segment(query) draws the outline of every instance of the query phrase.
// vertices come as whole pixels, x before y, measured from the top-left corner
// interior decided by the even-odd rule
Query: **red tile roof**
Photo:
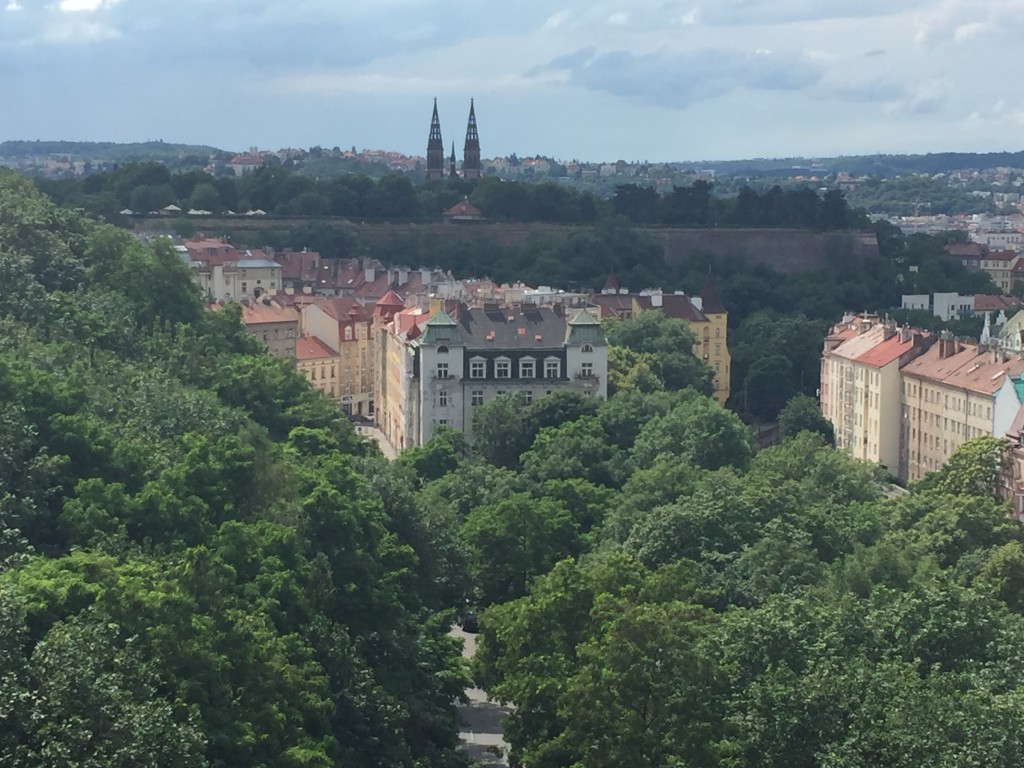
[[[855,361],[864,365],[876,368],[882,368],[899,359],[907,352],[913,348],[913,335],[905,341],[900,341],[900,335],[898,330],[894,336],[877,344],[855,358]]]
[[[973,242],[959,242],[946,245],[946,250],[950,255],[960,257],[980,257],[987,251],[987,247],[981,244]]]
[[[482,212],[470,203],[467,198],[443,212],[443,216],[454,217],[482,217]]]
[[[312,303],[320,308],[331,317],[340,322],[355,319],[369,319],[369,315],[355,298],[348,297],[317,297]]]
[[[338,354],[330,348],[327,344],[317,337],[313,336],[300,336],[296,342],[296,359],[300,361],[334,357]]]
[[[927,352],[902,368],[903,374],[923,378],[990,396],[1001,388],[1007,376],[1018,377],[1024,370],[1024,363],[1019,356],[1013,356],[1004,362],[1000,356],[994,362],[987,348],[955,341],[957,351],[944,359],[940,358],[941,340]]]
[[[396,307],[401,308],[405,306],[404,299],[392,290],[389,290],[383,297],[376,302],[376,305],[382,307]]]
[[[1010,261],[1018,257],[1018,254],[1012,250],[1002,250],[1004,251],[990,252],[983,257],[986,259],[996,261]]]
[[[258,301],[249,305],[242,305],[242,323],[248,326],[252,325],[277,323],[298,322],[298,312],[293,306],[282,306],[274,302],[267,304]]]
[[[974,297],[974,308],[976,312],[988,311],[1009,310],[1017,309],[1024,305],[1020,298],[1012,296],[977,294]],[[1013,271],[1017,271],[1016,265]]]

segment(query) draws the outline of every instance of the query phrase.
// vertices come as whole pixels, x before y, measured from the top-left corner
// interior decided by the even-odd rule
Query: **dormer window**
[[[536,361],[531,357],[523,357],[519,363],[519,378],[531,379],[536,377]]]
[[[470,362],[470,379],[483,379],[486,375],[486,361],[482,358],[476,357],[478,358],[472,358]]]
[[[545,378],[551,379],[555,379],[560,377],[561,366],[559,358],[546,358],[544,372]]]
[[[511,378],[511,360],[508,358],[497,358],[495,361],[495,378]]]

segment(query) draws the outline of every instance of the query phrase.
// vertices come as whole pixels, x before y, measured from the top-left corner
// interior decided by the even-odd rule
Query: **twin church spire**
[[[427,149],[427,179],[444,178],[445,174],[444,144],[442,138],[437,107],[437,100],[435,97]],[[473,100],[471,99],[470,109],[465,142],[462,169],[464,178],[479,178],[481,174],[480,147]],[[449,175],[456,176],[456,166],[455,145],[453,141],[449,161]]]

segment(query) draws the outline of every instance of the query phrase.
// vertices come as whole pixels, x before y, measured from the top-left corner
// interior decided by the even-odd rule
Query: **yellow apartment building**
[[[902,371],[902,438],[904,445],[904,463],[898,476],[905,481],[914,481],[942,467],[957,448],[969,439],[982,435],[1003,436],[1010,428],[1020,408],[1019,380],[1024,369],[1024,361],[997,348],[957,340],[945,335],[927,352],[905,366]]]
[[[933,341],[926,333],[856,318],[844,328],[837,327],[826,341],[822,367],[821,405],[823,414],[834,425],[837,447],[852,458],[877,463],[895,475],[900,470],[900,368],[924,352]]]
[[[339,380],[339,355],[321,340],[312,336],[301,336],[296,342],[296,368],[305,376],[312,386],[331,398],[336,400],[340,397]]]
[[[376,371],[376,362],[373,326],[370,311],[352,297],[318,297],[301,308],[302,331],[304,335],[316,337],[338,356],[338,399],[347,414],[371,417],[374,412],[374,391]]]

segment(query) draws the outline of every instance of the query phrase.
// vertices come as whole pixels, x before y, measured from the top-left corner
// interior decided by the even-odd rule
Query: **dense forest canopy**
[[[465,681],[456,643],[447,636],[452,600],[438,587],[428,535],[407,506],[408,480],[360,438],[335,406],[312,391],[288,363],[269,357],[241,325],[237,308],[206,312],[179,257],[166,244],[143,245],[129,234],[56,207],[9,172],[0,173],[0,326],[0,716],[0,764],[16,766],[452,766],[465,764],[457,752],[455,704]]]

